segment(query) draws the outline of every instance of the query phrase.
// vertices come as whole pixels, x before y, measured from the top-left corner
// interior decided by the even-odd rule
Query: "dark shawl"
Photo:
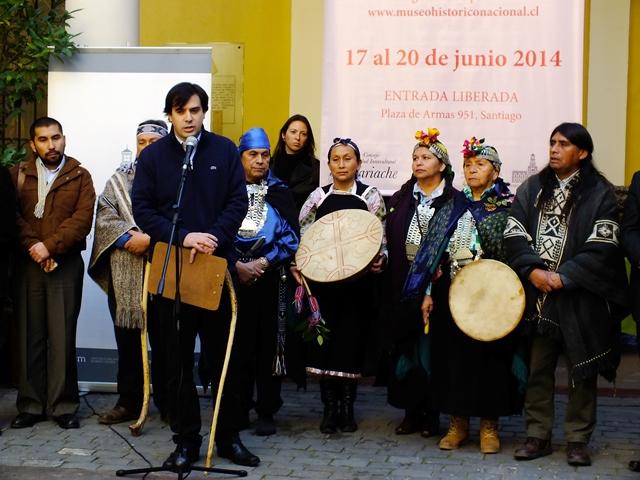
[[[526,291],[527,305],[524,317],[528,331],[552,336],[564,342],[573,381],[591,378],[599,373],[609,380],[613,380],[619,360],[618,345],[619,323],[627,311],[627,280],[622,253],[619,247],[618,207],[612,185],[601,175],[595,172],[580,179],[585,183],[569,215],[567,239],[556,271],[570,280],[567,287],[548,294],[541,313],[537,314],[536,303],[539,292],[527,278],[534,268],[548,269],[535,250],[541,212],[537,200],[542,187],[540,174],[530,177],[518,188],[505,234],[505,245],[509,263],[520,276]]]
[[[502,231],[507,218],[512,196],[507,184],[499,177],[492,188],[485,192],[480,200],[474,201],[467,198],[465,194],[456,190],[453,194],[437,212],[431,220],[426,237],[421,246],[411,267],[404,286],[403,298],[407,299],[424,296],[425,288],[440,264],[451,237],[457,226],[458,221],[467,209],[475,219],[483,251],[483,257],[503,261],[505,257],[503,247],[502,236],[495,233]]]
[[[389,276],[389,286],[394,302],[399,301],[405,280],[410,267],[410,263],[406,255],[406,238],[410,224],[415,212],[416,204],[413,189],[417,179],[412,176],[408,181],[404,183],[398,191],[394,193],[387,203],[388,211],[386,218],[386,233],[388,253],[388,265],[384,274]],[[456,191],[451,185],[447,184],[442,195],[432,201],[431,207],[437,211],[453,196]]]
[[[298,211],[290,188],[280,179],[274,174],[268,175],[268,188],[266,198],[266,202],[274,208],[287,222],[294,230],[299,238],[300,234],[300,229],[298,217]]]

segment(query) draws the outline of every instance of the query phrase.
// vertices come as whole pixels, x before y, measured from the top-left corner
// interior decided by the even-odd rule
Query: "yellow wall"
[[[627,125],[625,174],[626,184],[629,184],[632,176],[635,171],[640,170],[640,145],[638,142],[640,138],[640,0],[631,0],[629,47],[628,80],[627,105]]]
[[[195,44],[204,44],[212,42],[228,42],[245,44],[244,73],[244,98],[243,131],[256,125],[265,128],[274,146],[280,128],[289,114],[291,27],[291,0],[195,0],[188,2],[176,2],[172,0],[140,0],[140,46],[161,46],[178,43]]]
[[[589,19],[584,28],[588,27],[589,47],[584,53],[588,58],[588,83],[586,125],[593,139],[595,147],[594,156],[596,165],[613,184],[620,185],[625,184],[625,156],[627,103],[629,46],[630,0],[590,0],[587,5],[589,9]]]

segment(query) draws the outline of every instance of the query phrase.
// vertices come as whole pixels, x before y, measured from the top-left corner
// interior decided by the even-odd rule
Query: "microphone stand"
[[[172,225],[167,249],[165,256],[156,294],[162,296],[164,291],[171,250],[175,242],[175,261],[176,265],[175,272],[175,293],[173,314],[176,325],[177,337],[177,344],[181,346],[180,314],[181,310],[180,289],[180,269],[181,255],[179,238],[177,231],[184,187],[191,156],[196,143],[191,144],[190,140],[195,138],[190,136],[186,141],[187,147],[181,170],[181,176],[176,196],[176,201],[172,206],[173,210]],[[248,473],[244,470],[237,470],[211,467],[193,466],[188,459],[182,455],[178,455],[175,459],[175,467],[150,467],[137,469],[117,470],[115,475],[119,477],[134,474],[160,472],[170,472],[178,474],[178,480],[182,480],[193,471],[234,475],[240,477],[246,477]],[[176,395],[179,399],[183,378],[183,369],[180,367],[180,376]],[[180,428],[183,429],[183,422],[179,421]],[[179,354],[177,361],[182,362]]]

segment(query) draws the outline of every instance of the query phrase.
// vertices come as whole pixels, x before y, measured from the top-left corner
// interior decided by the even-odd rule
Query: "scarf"
[[[37,218],[42,218],[44,214],[46,199],[52,185],[60,170],[60,169],[52,176],[51,181],[47,182],[47,179],[49,172],[42,161],[38,158],[35,163],[36,165],[38,181],[38,200],[34,209],[34,216]]]

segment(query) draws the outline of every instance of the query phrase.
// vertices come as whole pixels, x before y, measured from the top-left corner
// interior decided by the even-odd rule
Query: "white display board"
[[[542,168],[548,161],[548,138],[552,129],[563,121],[582,121],[584,0],[541,1],[537,0],[395,0],[325,0],[322,126],[321,158],[325,158],[333,137],[350,137],[358,144],[363,155],[362,180],[390,194],[409,178],[414,132],[432,127],[439,129],[456,171],[456,184],[461,185],[462,147],[464,139],[475,136],[496,147],[503,161],[502,177],[516,187],[530,174]],[[322,184],[329,180],[327,165],[322,161]]]
[[[163,113],[165,97],[171,86],[184,81],[198,84],[211,96],[212,48],[137,48],[81,48],[73,58],[62,63],[52,58],[48,78],[48,115],[61,122],[66,138],[66,153],[79,160],[91,174],[98,195],[103,191],[105,183],[121,162],[123,150],[128,149],[135,153],[136,127],[142,121],[148,119],[167,119]],[[85,273],[82,304],[77,333],[79,380],[82,387],[94,389],[111,386],[115,380],[117,360],[112,322],[108,311],[106,296]],[[87,267],[93,239],[92,231],[87,240],[88,247],[83,256]],[[205,125],[210,121],[207,115]]]

